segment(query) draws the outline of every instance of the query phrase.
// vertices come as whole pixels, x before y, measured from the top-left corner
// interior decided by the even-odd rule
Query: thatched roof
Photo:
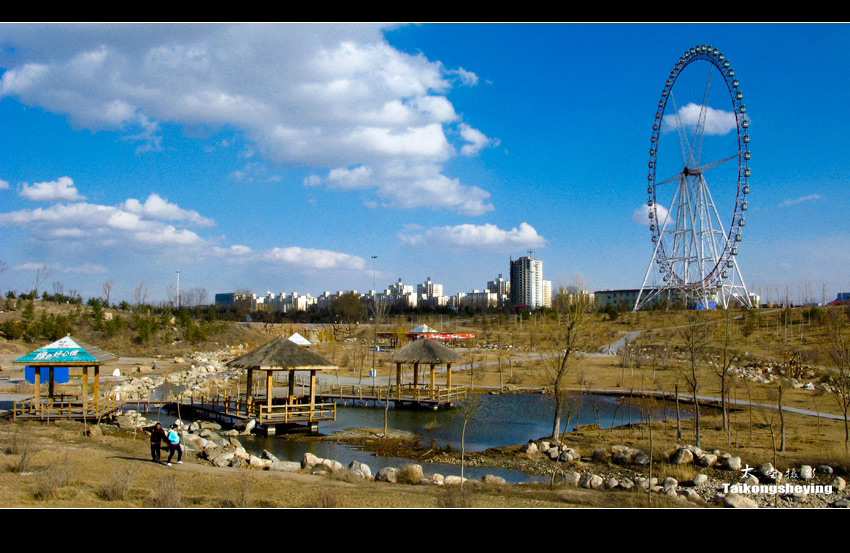
[[[61,339],[40,348],[12,362],[19,363],[25,363],[32,366],[81,365],[100,365],[119,359],[116,355],[81,341],[69,335]]]
[[[270,370],[319,370],[337,368],[332,362],[284,337],[280,336],[267,344],[242,355],[227,363],[228,367]]]
[[[392,357],[392,362],[413,363],[438,364],[460,362],[466,362],[465,358],[446,346],[432,339],[422,339],[411,342],[394,353]]]

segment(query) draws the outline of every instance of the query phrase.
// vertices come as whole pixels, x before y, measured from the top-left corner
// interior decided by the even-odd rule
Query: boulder
[[[425,478],[422,465],[410,463],[402,466],[398,471],[404,475],[403,482],[413,484],[418,483]]]
[[[301,464],[302,468],[312,467],[318,465],[322,463],[322,459],[307,451],[302,457]]]
[[[444,485],[444,479],[443,475],[436,473],[431,477],[431,483],[434,485]]]
[[[742,467],[742,462],[740,457],[731,457],[726,458],[725,462],[721,467],[733,471],[740,471]]]
[[[262,459],[254,455],[249,455],[248,462],[249,466],[256,468],[265,468],[269,466],[273,462],[270,460]]]
[[[488,474],[483,476],[481,480],[483,484],[496,485],[506,485],[507,483],[504,478],[493,475]]]
[[[375,476],[375,481],[380,481],[392,483],[396,483],[398,470],[394,467],[384,467],[378,471],[378,472]]]
[[[662,485],[664,489],[665,493],[672,489],[672,490],[676,490],[678,486],[678,481],[671,477],[666,477],[663,482]]]
[[[625,479],[619,482],[619,487],[624,490],[629,491],[635,486],[634,482],[629,479]]]
[[[330,459],[322,459],[321,464],[328,468],[329,472],[333,473],[337,473],[343,470],[344,466],[338,461]]]
[[[821,465],[817,467],[817,471],[821,473],[830,475],[833,474],[833,468],[828,465]]]
[[[717,455],[708,453],[704,454],[697,458],[697,465],[704,467],[711,467],[716,463],[718,459]]]
[[[696,475],[695,476],[693,480],[694,485],[697,486],[704,484],[708,479],[707,475],[700,473]]]
[[[733,494],[731,493],[724,496],[722,500],[723,507],[730,508],[758,508],[756,501],[748,497],[738,494]]]
[[[634,464],[641,466],[649,465],[651,460],[648,454],[643,452],[639,452],[634,458]]]
[[[200,421],[199,424],[201,429],[208,430],[215,430],[213,431],[221,430],[222,426],[218,423],[209,421]]]
[[[267,449],[263,449],[261,453],[261,457],[268,460],[275,461],[279,461],[279,458],[278,458],[272,453],[268,450]]]
[[[459,485],[462,483],[468,482],[466,478],[462,478],[459,476],[452,475],[444,476],[444,485]]]
[[[522,445],[519,451],[528,455],[528,456],[532,456],[538,452],[538,446],[534,442],[530,442]]]
[[[679,448],[671,454],[668,461],[672,464],[689,464],[693,462],[694,458],[693,452],[689,449],[685,448]]]
[[[268,465],[267,469],[271,471],[292,472],[299,472],[302,468],[300,463],[293,461],[270,460],[270,464]]]
[[[833,491],[843,492],[846,486],[846,482],[843,478],[839,476],[835,476],[830,483],[832,487]]]
[[[779,482],[782,478],[782,473],[775,469],[771,463],[765,463],[759,466],[758,472],[761,476],[767,482]]]
[[[605,480],[604,485],[604,489],[609,490],[617,488],[619,484],[618,479],[612,477]]]
[[[576,487],[579,485],[581,478],[581,474],[577,472],[573,471],[568,471],[563,474],[565,484]]]
[[[356,461],[352,461],[349,465],[348,470],[353,473],[367,479],[372,479],[372,473],[370,468],[367,464]]]
[[[541,441],[538,447],[539,452],[544,453],[548,453],[548,452],[550,448],[550,442],[546,441]]]
[[[600,476],[593,474],[583,474],[579,483],[579,486],[583,488],[594,489],[601,489],[604,484],[604,480]]]
[[[831,507],[838,508],[850,508],[850,498],[842,498],[830,504]]]
[[[806,465],[801,465],[799,473],[799,478],[803,480],[810,480],[814,478],[814,470],[812,466]]]

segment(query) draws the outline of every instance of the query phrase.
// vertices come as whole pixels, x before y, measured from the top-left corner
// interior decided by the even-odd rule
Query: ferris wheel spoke
[[[698,172],[703,173],[708,170],[723,164],[731,160],[739,158],[737,153],[733,155],[723,159],[700,166],[693,170]]]

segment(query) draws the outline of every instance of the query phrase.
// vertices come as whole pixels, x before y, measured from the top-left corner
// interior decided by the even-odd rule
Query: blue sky
[[[113,280],[113,298],[133,300],[134,290],[144,281],[154,302],[165,299],[179,269],[181,288],[205,288],[210,295],[240,289],[317,295],[326,291],[382,289],[399,279],[411,285],[430,277],[450,294],[482,288],[499,274],[508,275],[508,260],[531,251],[544,262],[544,276],[557,285],[581,277],[588,289],[639,288],[652,252],[649,230],[632,216],[646,201],[646,165],[655,107],[669,71],[686,48],[708,42],[723,51],[736,69],[752,123],[750,212],[738,262],[750,289],[795,297],[809,289],[816,300],[850,289],[850,224],[848,220],[848,111],[850,26],[838,24],[709,24],[140,25],[18,25],[0,25],[0,258],[8,269],[0,275],[0,290],[28,291],[42,265],[50,271],[41,289],[75,289],[85,297],[101,295],[103,282]]]

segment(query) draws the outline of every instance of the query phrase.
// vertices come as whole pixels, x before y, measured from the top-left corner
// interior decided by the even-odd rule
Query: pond
[[[445,448],[457,451],[461,450],[461,434],[465,415],[471,410],[464,441],[466,452],[476,452],[495,447],[516,445],[551,435],[555,404],[553,395],[537,393],[479,395],[446,409],[392,408],[388,409],[388,428],[413,432],[422,436],[420,445],[426,448]],[[288,439],[286,435],[266,436],[258,434],[238,437],[246,450],[258,456],[266,449],[282,460],[299,461],[307,451],[321,458],[335,459],[347,467],[353,460],[368,464],[373,473],[387,466],[399,467],[413,461],[400,458],[379,456],[351,445],[328,440],[308,441]],[[644,421],[645,409],[620,397],[589,394],[572,394],[562,416],[562,432],[566,427],[569,412],[569,432],[577,426],[599,423],[603,429]],[[384,406],[349,405],[337,405],[337,420],[319,423],[319,433],[324,436],[350,428],[384,428]],[[477,479],[486,474],[500,476],[509,482],[545,481],[545,477],[509,470],[481,467],[464,467],[464,477]],[[425,474],[460,475],[460,466],[421,462]],[[675,416],[674,409],[661,407],[652,409],[653,421]],[[159,419],[170,423],[173,418],[160,414]],[[682,410],[682,418],[689,418],[692,413]]]

